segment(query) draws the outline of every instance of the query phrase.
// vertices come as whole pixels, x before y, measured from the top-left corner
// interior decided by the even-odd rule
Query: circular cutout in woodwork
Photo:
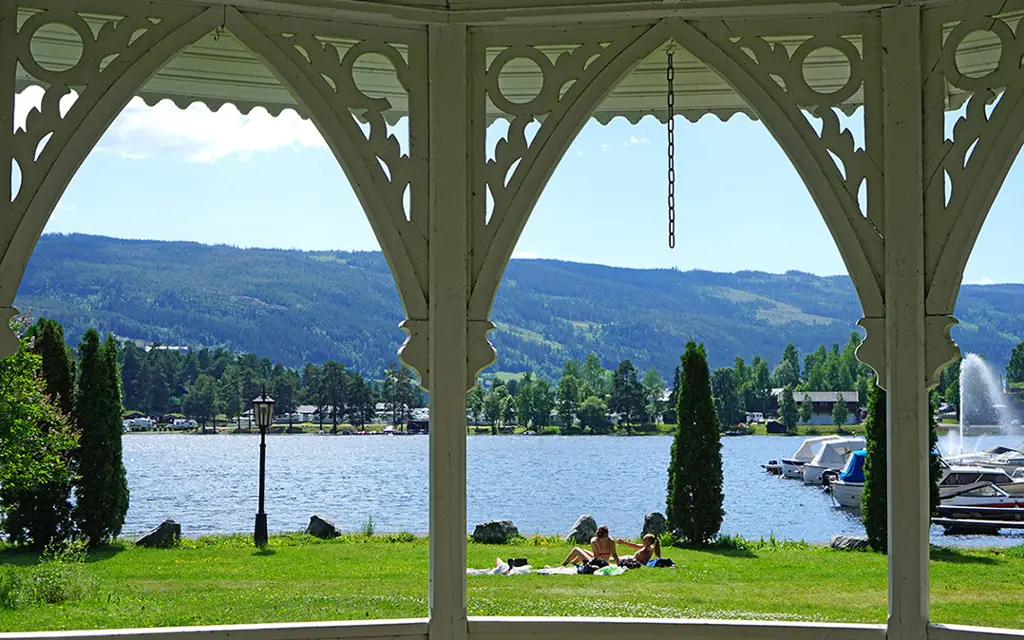
[[[31,58],[44,70],[56,73],[66,72],[76,67],[81,60],[84,46],[81,35],[74,29],[62,23],[51,22],[39,26],[31,36],[30,45]]]

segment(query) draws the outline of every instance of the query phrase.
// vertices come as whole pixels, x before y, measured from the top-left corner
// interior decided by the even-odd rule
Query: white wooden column
[[[882,10],[884,94],[885,251],[886,367],[888,446],[888,586],[889,601],[888,640],[926,640],[929,611],[928,424],[929,414],[925,360],[925,306],[922,70],[920,9],[915,5]]]
[[[429,319],[428,338],[430,385],[430,616],[429,634],[431,640],[464,640],[467,636],[466,591],[466,390],[467,350],[469,187],[468,141],[470,125],[467,58],[469,33],[463,25],[431,25],[429,29],[429,178],[430,200],[429,248]]]

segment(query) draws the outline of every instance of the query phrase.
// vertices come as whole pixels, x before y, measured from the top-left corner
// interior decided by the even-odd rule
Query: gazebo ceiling
[[[167,64],[137,94],[149,105],[169,99],[182,108],[198,101],[215,110],[229,102],[245,113],[258,106],[276,115],[286,108],[301,111],[291,94],[255,56],[227,32],[206,36]],[[741,112],[755,117],[744,100],[718,75],[680,46],[676,48],[676,112],[693,121],[708,113],[724,119]],[[636,66],[600,105],[593,117],[604,124],[618,116],[634,122],[649,114],[664,119],[666,110],[666,53],[663,47]],[[355,65],[356,85],[370,96],[388,98],[392,107],[384,115],[392,124],[408,114],[408,98],[390,63],[377,53],[360,56]],[[36,32],[32,45],[33,55],[42,66],[68,67],[78,61],[82,44],[68,29],[47,25]],[[840,89],[850,76],[846,59],[833,49],[820,49],[809,57],[803,71],[809,86],[824,93]],[[526,102],[538,93],[542,79],[535,63],[518,57],[504,66],[499,82],[505,96],[515,102]],[[963,73],[977,76],[994,69],[1000,52],[999,41],[992,33],[976,33],[964,41],[957,59]],[[650,5],[642,1],[580,0],[451,0],[452,10],[497,6],[547,8],[580,5]],[[747,7],[768,4],[744,0],[680,0],[679,6]],[[290,5],[326,7],[357,4],[357,0],[291,0]],[[378,5],[438,7],[440,0],[381,0]],[[953,109],[960,108],[966,96],[947,86],[947,105]],[[859,90],[840,106],[849,114],[862,104],[863,92]],[[18,89],[38,83],[19,67]],[[802,38],[765,38],[785,45],[792,51]],[[552,60],[570,46],[541,47]],[[843,0],[832,8],[873,5],[859,0]],[[489,120],[504,118],[505,114],[488,102],[487,107]],[[806,0],[771,3],[777,6],[820,5]],[[354,41],[330,40],[343,53]],[[487,50],[489,58],[495,57],[500,49]],[[103,18],[87,18],[88,22],[98,24]],[[405,55],[402,45],[394,45]]]

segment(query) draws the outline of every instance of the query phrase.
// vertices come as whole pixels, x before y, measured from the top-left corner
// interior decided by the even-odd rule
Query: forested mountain
[[[253,353],[290,366],[336,360],[357,371],[375,375],[392,360],[405,334],[397,327],[404,315],[387,264],[379,252],[307,252],[210,246],[195,243],[123,240],[95,236],[47,234],[41,238],[17,296],[18,309],[60,321],[72,341],[91,326],[120,336],[172,345],[219,346]],[[774,365],[789,341],[805,353],[823,343],[845,343],[862,313],[851,283],[846,276],[821,277],[795,272],[781,274],[626,269],[549,260],[513,260],[505,275],[492,318],[499,327],[491,335],[500,355],[496,370],[515,372],[530,370],[556,378],[566,360],[597,352],[607,367],[628,358],[641,370],[654,366],[668,379],[689,337],[705,343],[712,367],[731,364],[735,356],[761,355]],[[966,351],[980,352],[1001,369],[1014,345],[1024,337],[1024,285],[964,286],[956,313],[961,322],[953,336]]]

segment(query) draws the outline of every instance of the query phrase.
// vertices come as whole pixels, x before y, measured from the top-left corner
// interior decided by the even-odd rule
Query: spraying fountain
[[[958,433],[959,439],[955,456],[967,453],[964,449],[964,437],[965,429],[995,435],[1010,435],[1017,424],[1015,413],[1011,406],[1012,402],[1004,394],[1001,378],[987,362],[977,354],[969,353],[963,359],[960,370],[960,417]]]

